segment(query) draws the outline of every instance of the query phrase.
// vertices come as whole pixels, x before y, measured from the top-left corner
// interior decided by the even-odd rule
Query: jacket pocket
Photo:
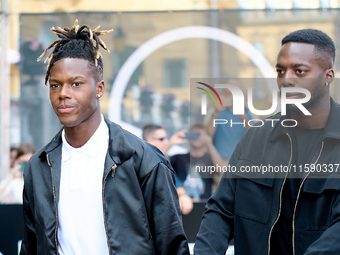
[[[302,190],[303,192],[302,204],[301,205],[302,214],[307,216],[312,212],[311,216],[306,218],[306,231],[322,231],[326,230],[329,226],[332,220],[331,218],[334,211],[333,205],[335,200],[339,195],[340,183],[340,179],[330,176],[327,178],[318,179],[314,178],[308,178],[305,182]]]
[[[305,182],[303,188],[303,192],[313,194],[319,194],[323,193],[327,191],[339,191],[340,189],[340,180],[339,175],[330,175],[326,178],[322,178],[308,177],[308,178]]]
[[[268,178],[252,178],[245,172],[237,172],[237,178],[235,196],[235,207],[234,211],[235,215],[254,221],[265,224],[268,222],[269,216],[271,211],[273,195],[273,189],[274,179]],[[242,159],[237,163],[238,170],[242,166],[255,166],[258,164],[247,159]]]

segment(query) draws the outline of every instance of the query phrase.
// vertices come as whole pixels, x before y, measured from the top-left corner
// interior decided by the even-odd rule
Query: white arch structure
[[[206,26],[187,26],[166,31],[153,37],[144,43],[132,53],[119,70],[112,87],[109,100],[109,104],[108,115],[109,119],[120,125],[124,128],[137,135],[141,136],[141,130],[138,128],[128,123],[121,120],[121,107],[125,89],[131,77],[138,66],[151,54],[162,47],[166,45],[177,41],[186,39],[199,38],[215,40],[231,46],[245,54],[257,67],[261,72],[264,78],[272,78],[276,77],[275,71],[267,59],[251,44],[237,35],[219,28]],[[270,83],[269,86],[275,86]]]

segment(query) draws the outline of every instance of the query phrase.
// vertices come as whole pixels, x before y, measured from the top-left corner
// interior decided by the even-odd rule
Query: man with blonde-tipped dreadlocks
[[[64,127],[52,140],[49,144],[32,156],[25,169],[23,201],[25,229],[20,254],[59,254],[63,255],[82,254],[148,255],[155,254],[189,254],[187,241],[182,227],[181,216],[174,180],[174,173],[169,163],[159,151],[105,118],[101,113],[99,100],[104,93],[103,68],[102,56],[99,52],[99,46],[108,50],[99,36],[113,31],[98,31],[99,27],[93,30],[85,25],[80,27],[77,22],[70,28],[54,28],[50,29],[61,39],[51,44],[37,60],[41,59],[48,49],[55,47],[46,60],[48,64],[45,82],[49,87],[49,94],[52,107]]]

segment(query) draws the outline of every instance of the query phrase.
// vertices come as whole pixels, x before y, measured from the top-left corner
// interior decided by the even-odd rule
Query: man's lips
[[[304,94],[299,93],[293,94],[291,93],[287,93],[286,95],[286,99],[295,99],[299,98],[300,99],[306,97],[306,95]]]
[[[63,113],[67,113],[71,112],[74,108],[73,106],[60,106],[57,108],[59,112]]]

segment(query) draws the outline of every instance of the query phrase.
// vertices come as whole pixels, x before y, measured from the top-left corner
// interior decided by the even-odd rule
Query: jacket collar
[[[324,130],[324,134],[323,139],[331,138],[340,140],[340,131],[339,133],[340,127],[340,105],[335,102],[332,98],[330,98],[331,104],[331,109],[329,117]],[[279,118],[280,120],[276,122],[270,134],[270,141],[272,141],[284,135],[289,132],[290,128],[288,127],[284,127],[281,125],[281,121],[287,118],[288,119],[286,116],[281,116],[279,113],[272,118],[277,119]]]
[[[125,161],[129,159],[135,152],[135,148],[131,144],[127,138],[126,138],[124,130],[118,125],[112,122],[105,117],[104,118],[106,123],[109,129],[109,154],[112,159],[116,164],[120,164]],[[57,134],[50,142],[50,143],[46,145],[42,152],[38,157],[46,159],[46,154],[47,154],[53,151],[57,148],[62,144],[62,139],[61,135],[63,128]]]
[[[135,149],[129,141],[126,136],[127,132],[123,130],[120,126],[112,122],[105,117],[105,121],[107,124],[109,128],[109,152],[111,157],[114,161],[116,164],[120,164],[127,160],[134,154],[136,150]]]

